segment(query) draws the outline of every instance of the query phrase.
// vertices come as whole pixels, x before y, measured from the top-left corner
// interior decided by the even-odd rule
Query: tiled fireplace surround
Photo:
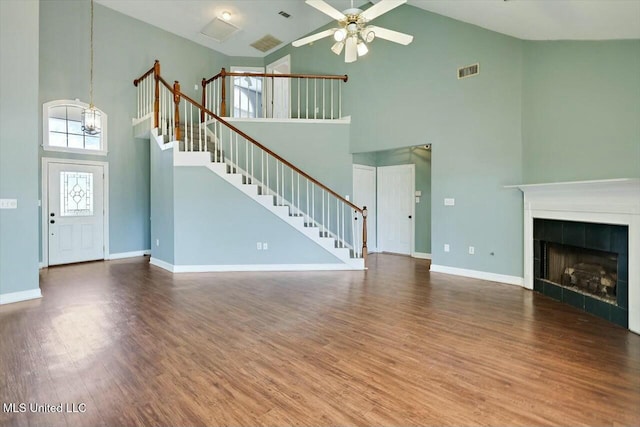
[[[640,179],[615,179],[608,180],[522,185],[517,186],[524,194],[524,287],[533,290],[535,281],[534,268],[534,219],[546,219],[589,223],[622,225],[628,227],[628,329],[640,335]]]

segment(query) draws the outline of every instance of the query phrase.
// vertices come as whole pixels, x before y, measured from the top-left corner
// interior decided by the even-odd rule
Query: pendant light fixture
[[[83,110],[82,115],[82,129],[84,133],[91,135],[98,135],[101,131],[101,112],[94,107],[93,100],[93,69],[94,47],[93,39],[94,29],[94,0],[91,0],[90,25],[90,100],[89,107]]]

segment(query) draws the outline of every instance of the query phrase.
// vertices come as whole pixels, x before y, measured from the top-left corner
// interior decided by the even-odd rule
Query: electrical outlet
[[[263,247],[262,242],[257,242],[256,247],[256,249],[260,251],[261,249],[262,251]]]
[[[445,198],[444,201],[444,205],[447,206],[454,206],[455,204],[455,199],[453,198]]]
[[[444,252],[450,252],[450,245],[448,244],[444,244]]]
[[[268,250],[268,243],[266,242],[264,242],[262,246],[263,246],[263,250]]]
[[[475,248],[473,246],[469,246],[469,249],[468,250],[470,255],[474,255],[475,253]]]
[[[17,209],[17,199],[0,199],[0,209]]]
[[[160,243],[159,239],[156,239],[156,245],[157,247],[161,244]]]

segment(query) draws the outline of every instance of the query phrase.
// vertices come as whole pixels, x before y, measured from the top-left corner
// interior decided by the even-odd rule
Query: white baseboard
[[[28,300],[41,298],[42,296],[40,288],[30,290],[10,293],[0,294],[0,305],[13,303]]]
[[[152,254],[150,250],[144,250],[142,251],[137,251],[118,253],[109,254],[107,258],[104,259],[106,260],[113,260],[129,258],[138,257]]]
[[[457,268],[453,267],[432,264],[429,271],[461,276],[478,279],[514,285],[524,287],[524,278],[522,277],[505,275],[481,271]]]
[[[357,270],[363,269],[346,264],[258,264],[236,265],[173,265],[161,260],[151,257],[150,262],[151,264],[174,273],[193,273],[216,272],[255,272],[278,271],[334,271]]]
[[[423,259],[427,259],[431,260],[432,258],[431,254],[429,253],[414,252],[412,255],[413,258]]]
[[[39,269],[42,269],[46,267],[44,263],[43,262],[39,262]]]

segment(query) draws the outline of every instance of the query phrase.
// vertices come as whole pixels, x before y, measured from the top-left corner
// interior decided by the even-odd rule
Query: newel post
[[[220,115],[221,117],[225,117],[227,116],[226,111],[226,72],[225,68],[221,68],[221,100]]]
[[[155,82],[154,101],[154,126],[156,129],[159,125],[159,116],[160,94],[159,80],[160,74],[160,65],[159,60],[155,60],[154,67],[154,78]]]
[[[366,206],[364,206],[362,212],[363,219],[362,248],[362,254],[365,266],[367,265],[367,257],[368,253],[367,244],[367,219],[368,211]]]
[[[176,140],[181,140],[180,127],[179,104],[180,102],[180,85],[178,81],[174,81],[173,90],[174,95],[175,113],[175,136]]]
[[[207,82],[205,78],[203,78],[201,83],[202,89],[202,101],[201,105],[206,109],[207,108],[206,99],[206,90]],[[202,124],[205,120],[205,114],[204,110],[201,109],[200,116],[200,121]]]

